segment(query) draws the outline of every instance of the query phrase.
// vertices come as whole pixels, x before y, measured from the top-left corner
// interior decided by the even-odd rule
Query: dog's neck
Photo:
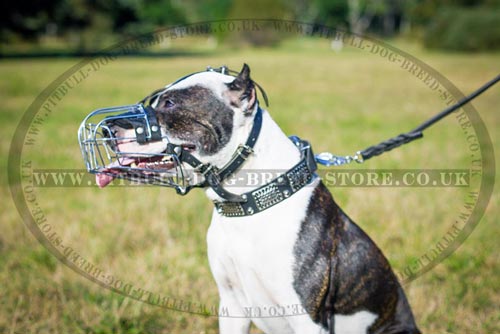
[[[298,163],[301,159],[299,150],[293,143],[283,132],[271,117],[267,111],[263,110],[262,127],[258,138],[253,149],[254,151],[247,159],[232,178],[237,185],[233,185],[229,180],[226,190],[236,194],[242,194],[259,187],[271,180],[270,176],[272,172],[272,178],[276,177],[278,173],[284,173]],[[249,123],[240,130],[235,148],[239,144],[244,143],[250,132],[253,124]],[[220,198],[210,187],[205,191],[210,200],[220,200]],[[249,172],[253,173],[249,180]],[[256,186],[254,182],[258,182]],[[264,182],[261,180],[268,180]],[[246,181],[253,181],[248,183]]]

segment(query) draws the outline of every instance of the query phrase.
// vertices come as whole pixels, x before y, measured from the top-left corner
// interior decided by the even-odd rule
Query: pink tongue
[[[100,173],[98,174],[96,174],[96,182],[99,187],[102,188],[106,187],[114,178],[114,177],[108,174]]]
[[[108,184],[112,182],[115,177],[109,174],[101,173],[97,173],[96,176],[96,182],[99,187],[102,188],[106,187]],[[121,158],[120,162],[116,161],[106,166],[106,171],[112,171],[113,168],[120,166],[125,166],[130,164],[135,161],[134,159],[130,158]]]

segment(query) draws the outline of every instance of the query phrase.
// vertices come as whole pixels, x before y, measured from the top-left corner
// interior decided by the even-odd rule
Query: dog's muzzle
[[[108,185],[115,178],[123,179],[139,183],[173,187],[180,193],[184,193],[187,187],[185,173],[179,158],[180,153],[180,147],[171,144],[168,137],[163,134],[159,125],[152,107],[141,104],[129,105],[95,110],[86,117],[80,126],[78,136],[80,147],[87,170],[96,175],[97,184],[101,187]]]

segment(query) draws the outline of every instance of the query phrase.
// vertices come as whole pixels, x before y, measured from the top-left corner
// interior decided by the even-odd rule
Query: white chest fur
[[[285,201],[254,216],[235,218],[222,217],[215,212],[208,233],[207,239],[210,264],[221,294],[221,307],[226,307],[230,316],[249,316],[260,327],[268,332],[286,333],[297,327],[296,322],[310,322],[309,326],[316,328],[300,306],[300,300],[293,287],[293,250],[300,227],[301,222],[304,218],[313,187],[309,186],[304,188]],[[289,315],[286,317],[279,317],[279,315]],[[297,317],[297,313],[303,314]]]

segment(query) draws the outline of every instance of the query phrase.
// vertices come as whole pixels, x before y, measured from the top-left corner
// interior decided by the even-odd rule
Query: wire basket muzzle
[[[130,105],[99,109],[92,112],[82,122],[78,131],[78,138],[83,158],[87,171],[96,175],[97,184],[101,187],[108,185],[115,178],[127,180],[135,184],[147,184],[174,187],[178,192],[183,193],[187,187],[186,172],[178,156],[175,152],[167,150],[169,141],[166,135],[162,135],[161,128],[156,119],[153,108],[145,107],[141,104]]]

